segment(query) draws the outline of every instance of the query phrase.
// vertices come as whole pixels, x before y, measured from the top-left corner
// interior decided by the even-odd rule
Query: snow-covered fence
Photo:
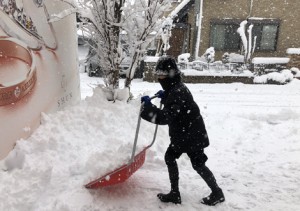
[[[220,61],[218,61],[211,63],[206,62],[198,60],[194,61],[189,63],[192,65],[190,65],[191,69],[194,69],[200,71],[208,70],[215,71],[229,70],[233,71],[237,69],[237,68],[242,65],[239,63],[225,63],[225,64]]]
[[[259,75],[261,75],[267,72],[277,72],[287,68],[287,64],[289,63],[290,59],[286,57],[256,57],[252,59],[251,68],[250,66],[251,71]]]
[[[203,61],[197,60],[195,61],[193,61],[192,64],[192,69],[199,70],[199,71],[203,71],[204,69],[208,69],[208,63]]]

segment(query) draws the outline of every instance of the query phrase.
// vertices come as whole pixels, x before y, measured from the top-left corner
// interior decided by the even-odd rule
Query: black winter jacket
[[[202,117],[198,106],[195,102],[192,95],[187,87],[179,80],[172,84],[168,90],[165,90],[164,97],[162,101],[165,107],[161,110],[154,105],[153,104],[144,106],[141,115],[142,118],[150,122],[161,125],[169,125],[169,134],[171,141],[170,145],[175,151],[184,152],[201,150],[209,145],[209,141],[204,122]]]

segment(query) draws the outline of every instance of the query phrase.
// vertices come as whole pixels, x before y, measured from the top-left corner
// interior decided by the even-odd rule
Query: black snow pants
[[[178,184],[179,180],[179,173],[177,164],[176,159],[178,159],[183,153],[187,153],[191,161],[192,166],[195,171],[199,174],[213,192],[218,190],[219,188],[216,182],[216,180],[213,174],[205,164],[208,158],[205,154],[203,149],[191,152],[183,152],[175,151],[173,147],[170,145],[167,150],[165,154],[165,161],[168,168],[170,182],[171,184],[171,191],[173,191],[178,192],[179,190]]]

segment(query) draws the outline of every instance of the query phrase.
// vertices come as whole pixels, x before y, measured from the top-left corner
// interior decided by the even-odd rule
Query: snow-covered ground
[[[284,86],[268,85],[245,85],[240,83],[226,84],[187,84],[200,108],[206,124],[211,144],[205,151],[209,158],[207,164],[215,175],[219,184],[223,189],[226,198],[225,202],[215,207],[208,207],[200,203],[200,199],[211,192],[193,169],[187,156],[183,155],[178,161],[180,173],[180,188],[183,201],[181,205],[163,204],[156,197],[156,193],[169,191],[169,183],[167,171],[163,158],[169,142],[167,126],[160,126],[155,144],[147,151],[145,164],[123,184],[96,190],[86,190],[83,185],[128,161],[130,158],[140,103],[140,94],[154,95],[160,88],[159,84],[133,80],[131,91],[136,99],[128,103],[118,101],[114,103],[105,101],[100,89],[95,89],[93,94],[93,87],[103,83],[102,78],[90,78],[84,73],[80,73],[81,79],[82,101],[77,105],[56,113],[44,115],[42,124],[28,140],[20,140],[9,156],[0,162],[0,210],[68,211],[85,210],[113,211],[172,210],[188,211],[199,210],[265,210],[287,210],[291,211],[300,210],[300,81],[296,80]],[[138,151],[151,142],[155,125],[142,121],[138,144]],[[159,104],[157,99],[152,103]]]

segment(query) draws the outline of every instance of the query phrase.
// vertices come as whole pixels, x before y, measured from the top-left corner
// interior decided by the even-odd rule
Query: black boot
[[[171,191],[171,192],[167,194],[160,193],[156,196],[161,200],[159,201],[166,202],[171,202],[175,204],[181,204],[181,199],[180,192],[178,191]]]
[[[178,185],[179,181],[179,176],[178,167],[175,158],[166,153],[165,158],[168,169],[170,182],[171,184],[171,189],[170,193],[166,194],[160,193],[156,196],[163,202],[171,202],[175,204],[181,204],[181,198]]]
[[[225,198],[223,193],[221,189],[220,189],[218,190],[217,190],[213,192],[208,196],[202,199],[201,203],[206,205],[213,206],[217,204],[225,201]]]

